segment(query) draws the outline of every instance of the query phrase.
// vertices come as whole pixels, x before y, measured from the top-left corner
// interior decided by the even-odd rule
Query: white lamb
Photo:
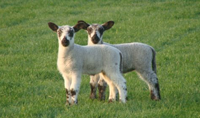
[[[55,24],[51,22],[47,23],[51,29],[56,32],[57,32],[59,48],[58,49],[58,55],[57,64],[59,72],[61,73],[64,79],[64,84],[66,91],[66,105],[75,104],[79,103],[78,102],[77,98],[78,96],[81,79],[82,74],[86,74],[93,75],[100,73],[100,76],[108,83],[110,90],[109,102],[115,100],[115,92],[116,94],[115,88],[117,88],[119,92],[120,98],[120,99],[124,104],[126,101],[127,90],[126,85],[126,81],[122,75],[121,72],[120,68],[122,63],[122,57],[121,52],[117,49],[110,46],[103,45],[89,46],[82,46],[75,44],[74,43],[75,32],[79,31],[81,26],[79,23],[72,27],[67,25],[63,26],[58,26]]]
[[[136,43],[116,44],[113,45],[103,42],[103,33],[104,31],[109,29],[114,25],[114,21],[109,21],[101,25],[97,24],[93,24],[91,25],[81,20],[77,22],[81,24],[81,28],[87,30],[88,36],[88,45],[103,44],[112,46],[118,49],[122,52],[123,58],[123,73],[126,73],[135,70],[142,80],[146,82],[149,88],[152,101],[153,100],[159,100],[161,99],[160,94],[159,85],[156,73],[156,58],[155,60],[156,53],[153,47],[150,46],[146,44],[140,43]],[[94,99],[95,97],[96,99],[96,91],[97,85],[98,83],[99,93],[99,97],[100,101],[105,99],[105,94],[106,84],[103,79],[98,76],[100,75],[96,75],[94,76],[90,76],[90,81],[91,91],[90,98]]]

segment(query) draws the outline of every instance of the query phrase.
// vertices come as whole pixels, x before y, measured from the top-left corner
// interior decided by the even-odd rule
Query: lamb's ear
[[[86,30],[89,25],[90,24],[85,23],[87,22],[82,21],[78,21],[78,23],[73,27],[75,31],[76,32],[77,32],[81,29],[85,29]]]
[[[86,28],[90,26],[91,25],[82,20],[80,20],[76,23],[80,24],[80,28],[86,30],[88,29]]]
[[[50,28],[51,29],[56,32],[57,32],[58,27],[59,28],[55,23],[49,22],[48,25]]]
[[[114,25],[114,21],[109,21],[107,22],[102,25],[106,31],[107,30],[109,29]]]

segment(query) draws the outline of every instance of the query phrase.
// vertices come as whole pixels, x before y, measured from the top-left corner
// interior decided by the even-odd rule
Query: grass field
[[[139,117],[154,118],[200,118],[200,37],[200,0],[114,0],[110,1],[102,0],[84,0],[80,1],[76,0],[34,0],[36,1],[28,0],[1,0],[0,3],[0,118],[26,118],[30,117],[57,118],[76,118],[80,117],[87,118],[135,118]],[[124,76],[127,80],[128,94],[129,99],[126,104],[116,102],[111,104],[107,101],[89,100],[90,91],[89,82],[89,76],[85,74],[82,78],[81,88],[79,96],[79,103],[77,106],[65,107],[65,91],[62,77],[57,70],[56,64],[58,48],[57,39],[56,35],[49,29],[47,23],[51,21],[61,25],[75,25],[78,20],[84,20],[89,23],[103,23],[109,20],[114,20],[115,24],[112,28],[104,33],[104,41],[112,43],[142,42],[153,46],[157,52],[157,68],[162,100],[157,102],[150,100],[148,88],[144,82],[139,79],[135,72],[125,74]],[[75,43],[82,45],[87,45],[87,35],[85,31],[81,30],[76,34]]]

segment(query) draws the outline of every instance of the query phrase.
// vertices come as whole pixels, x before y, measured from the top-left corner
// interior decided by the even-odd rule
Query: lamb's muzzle
[[[62,40],[62,44],[65,48],[66,47],[68,46],[70,42],[69,41],[65,36]]]

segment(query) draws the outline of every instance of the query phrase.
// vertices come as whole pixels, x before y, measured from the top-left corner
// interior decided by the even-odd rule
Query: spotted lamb
[[[62,26],[58,26],[54,23],[50,22],[48,24],[51,29],[56,32],[57,32],[59,48],[58,46],[58,53],[57,66],[59,71],[63,77],[64,79],[64,84],[66,91],[66,105],[74,104],[78,104],[78,100],[77,100],[80,87],[81,79],[82,74],[86,74],[91,75],[99,74],[108,84],[110,89],[109,101],[111,102],[115,100],[115,95],[116,91],[116,87],[119,92],[120,98],[121,102],[125,103],[126,101],[127,90],[126,87],[126,81],[121,73],[122,56],[120,51],[117,49],[110,46],[102,45],[86,46],[82,46],[75,44],[74,43],[75,32],[79,31],[81,26],[79,23],[74,26],[67,26],[69,25]]]
[[[78,23],[81,23],[81,28],[87,31],[88,35],[88,45],[90,45],[103,44],[112,46],[118,49],[122,52],[123,58],[123,73],[125,73],[130,72],[135,70],[139,76],[148,86],[150,91],[151,99],[154,100],[159,100],[161,99],[160,94],[159,85],[156,73],[156,57],[155,59],[156,53],[154,49],[154,48],[146,44],[140,43],[134,43],[114,44],[110,44],[103,42],[103,33],[104,31],[109,29],[114,25],[114,21],[109,21],[101,25],[97,24],[93,24],[91,25],[82,20],[78,21]],[[96,94],[97,84],[98,84],[99,93],[99,97],[100,101],[105,99],[105,95],[106,83],[99,75],[91,75],[90,78],[91,93],[89,97],[93,99],[96,98]]]

